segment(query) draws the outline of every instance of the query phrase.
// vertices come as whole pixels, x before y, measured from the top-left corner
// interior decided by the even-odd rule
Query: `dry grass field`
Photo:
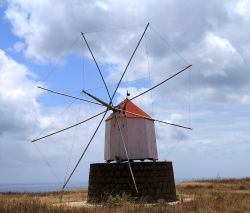
[[[196,212],[209,213],[215,212],[250,213],[250,178],[244,178],[242,179],[222,179],[200,180],[178,183],[177,186],[177,191],[179,202],[171,205],[161,200],[155,203],[134,202],[126,196],[120,197],[110,197],[107,202],[99,205],[77,205],[83,203],[82,201],[86,200],[87,190],[75,190],[65,191],[62,197],[60,192],[40,193],[0,193],[0,213],[3,212],[13,213],[17,212],[24,213],[24,212],[31,213],[49,212],[50,213],[97,212],[143,212],[147,213],[152,212],[173,212],[178,213],[183,212],[187,213]],[[70,204],[78,204],[76,205],[68,205]]]

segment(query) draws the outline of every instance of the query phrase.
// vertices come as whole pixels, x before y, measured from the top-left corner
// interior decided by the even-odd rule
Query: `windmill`
[[[84,123],[90,121],[94,118],[101,116],[101,119],[72,171],[63,185],[62,189],[64,189],[79,165],[104,120],[106,124],[105,133],[105,153],[104,157],[107,163],[90,164],[89,185],[89,201],[97,200],[101,200],[105,193],[118,194],[124,192],[138,196],[144,196],[151,195],[154,199],[161,198],[165,198],[169,200],[175,200],[176,198],[174,179],[173,173],[172,162],[157,162],[158,158],[156,142],[154,121],[169,125],[191,130],[191,128],[185,126],[163,121],[152,117],[145,112],[131,101],[142,96],[165,83],[186,70],[193,65],[188,65],[171,76],[141,93],[131,98],[128,90],[126,99],[117,105],[113,104],[114,98],[126,72],[149,26],[149,22],[145,28],[125,68],[113,93],[111,94],[104,79],[103,75],[87,40],[83,32],[81,34],[94,61],[109,98],[109,102],[104,101],[85,90],[81,91],[93,100],[90,100],[81,98],[45,88],[39,86],[39,88],[55,94],[102,106],[106,109],[82,121],[65,128],[41,137],[31,140],[35,142],[75,127]],[[149,171],[156,176],[147,179],[145,173]],[[144,190],[149,187],[157,183],[164,184],[155,186],[154,192],[150,189]],[[105,120],[108,111],[112,111],[112,114]],[[141,162],[132,162],[140,159]],[[150,162],[142,162],[145,160],[150,160]],[[157,177],[162,177],[162,179],[157,179]],[[150,182],[154,179],[154,183]],[[114,161],[117,163],[110,163]],[[140,173],[144,174],[142,177]]]

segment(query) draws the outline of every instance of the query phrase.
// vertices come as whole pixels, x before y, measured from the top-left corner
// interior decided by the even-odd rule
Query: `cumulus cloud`
[[[34,111],[38,109],[40,105],[36,102],[35,81],[35,77],[26,66],[19,64],[7,56],[4,51],[0,50],[0,79],[1,83],[0,88],[0,136],[0,167],[4,170],[13,167],[17,167],[30,160],[32,155],[30,146],[27,141],[32,132]]]
[[[14,174],[21,169],[24,177],[20,178],[19,182],[24,182],[26,177],[30,181],[32,177],[36,178],[36,173],[31,173],[34,168],[40,168],[40,172],[50,173],[46,165],[44,165],[44,158],[53,165],[51,166],[59,176],[64,176],[66,167],[61,165],[67,165],[71,158],[70,168],[73,166],[90,137],[98,122],[98,118],[94,120],[86,126],[76,128],[44,140],[35,145],[30,143],[32,139],[39,137],[58,130],[85,119],[89,116],[89,112],[95,114],[98,109],[92,109],[79,103],[75,103],[71,108],[65,109],[65,106],[49,107],[43,106],[37,101],[38,97],[47,95],[36,89],[37,85],[42,83],[37,80],[35,75],[24,65],[18,63],[6,55],[4,51],[0,50],[0,79],[1,83],[0,88],[0,159],[1,174],[0,177],[3,177],[10,172]],[[103,141],[98,141],[101,145],[92,147],[92,152],[99,153],[101,161]],[[3,178],[3,182],[8,182],[15,181],[15,175],[7,179]],[[87,175],[88,167],[87,163],[82,169]],[[102,127],[98,135],[103,138],[103,129]],[[87,162],[93,160],[93,156],[89,154]],[[45,176],[39,181],[48,181]],[[56,181],[54,177],[48,177],[52,180]]]
[[[139,5],[135,2],[122,1],[118,2],[110,1],[100,4],[99,1],[83,2],[76,1],[70,2],[50,1],[52,2],[43,2],[20,1],[16,0],[14,1],[9,1],[9,7],[6,13],[6,17],[12,22],[14,32],[28,44],[26,52],[28,56],[43,60],[62,54],[66,50],[67,46],[81,31],[88,32],[97,30],[108,29],[130,26],[133,23],[143,25],[148,21],[157,29],[161,29],[161,33],[169,38],[180,50],[197,41],[203,38],[206,31],[220,26],[224,24],[228,17],[227,11],[223,5],[215,1],[204,3],[195,0],[187,3],[182,1],[161,1],[156,4],[151,1],[145,1],[140,6],[141,10],[136,9]],[[119,44],[125,42],[128,44],[135,39],[135,32],[119,34],[117,31],[112,31],[101,38],[99,34],[97,36],[89,34],[90,40],[93,39],[95,44],[102,55],[102,59],[109,60],[113,57],[124,56]],[[158,57],[164,57],[166,49],[158,46],[151,52]],[[55,7],[58,12],[52,16],[44,16],[45,13],[52,14]],[[112,54],[107,54],[107,47],[112,50]],[[190,30],[190,25],[194,25],[193,30]]]
[[[153,83],[164,79],[163,73],[170,75],[187,64],[178,54],[182,55],[188,61],[193,64],[193,97],[199,98],[201,93],[207,94],[206,98],[216,101],[220,99],[224,101],[232,100],[230,96],[238,96],[239,103],[246,95],[247,80],[250,74],[244,71],[248,67],[249,55],[244,47],[250,43],[244,39],[250,34],[247,30],[236,36],[234,32],[239,30],[239,26],[245,27],[247,18],[247,1],[236,2],[232,1],[220,3],[216,1],[200,2],[195,0],[191,2],[175,1],[161,1],[156,4],[151,1],[146,1],[141,5],[143,9],[139,10],[132,9],[139,5],[135,2],[119,1],[119,3],[111,1],[102,4],[98,1],[84,2],[61,2],[57,1],[45,2],[35,2],[14,0],[10,2],[5,16],[11,21],[14,33],[26,44],[25,51],[26,56],[43,62],[56,60],[66,53],[73,40],[77,43],[70,49],[79,53],[83,43],[80,32],[93,32],[85,34],[99,63],[104,65],[109,63],[107,81],[113,82],[118,80],[140,36],[147,21],[151,22],[152,24],[134,58],[124,78],[125,81],[135,81],[148,75],[148,70],[151,71]],[[130,25],[131,23],[140,24],[141,27],[128,30],[118,30]],[[184,78],[172,86],[178,88],[188,79]],[[52,16],[43,16],[47,13],[53,14],[54,7],[58,12]],[[85,45],[84,53],[88,58],[90,56]],[[244,43],[238,43],[243,38]],[[175,92],[180,94],[179,89]],[[17,42],[16,48],[20,46]]]
[[[27,126],[30,125],[34,109],[39,107],[35,99],[36,94],[34,89],[36,84],[35,85],[35,80],[29,80],[29,78],[34,78],[33,74],[23,65],[17,63],[9,57],[1,50],[0,53],[0,70],[1,68],[0,77],[1,83],[0,88],[1,110],[1,122],[3,122],[1,125],[2,129],[0,130],[0,134],[4,134],[7,130],[23,131],[23,128],[28,130]]]
[[[40,63],[54,63],[70,51],[91,58],[79,32],[84,32],[101,68],[105,70],[105,79],[110,83],[116,82],[119,78],[148,21],[151,25],[137,52],[124,78],[125,83],[118,91],[117,102],[121,101],[128,89],[132,96],[167,78],[190,63],[192,64],[191,73],[186,72],[153,91],[142,98],[137,98],[136,103],[148,112],[152,112],[155,117],[188,125],[188,111],[192,110],[194,133],[190,134],[176,128],[157,125],[157,131],[158,143],[161,156],[165,154],[165,149],[171,150],[175,143],[179,144],[176,149],[176,156],[177,165],[183,154],[189,158],[192,150],[204,154],[207,150],[212,156],[213,149],[220,153],[228,146],[228,153],[233,152],[235,146],[234,142],[242,134],[245,138],[240,137],[239,152],[243,150],[244,144],[249,138],[245,127],[250,123],[244,119],[247,115],[245,107],[249,107],[249,82],[250,78],[249,67],[250,52],[249,8],[247,0],[235,1],[210,1],[202,2],[197,0],[187,1],[155,1],[146,0],[142,3],[123,0],[118,2],[114,1],[75,1],[65,2],[54,0],[49,2],[43,1],[31,1],[9,0],[5,16],[11,22],[13,33],[21,40],[12,45],[16,51],[23,51],[26,57]],[[65,124],[69,124],[74,113],[66,113],[64,121],[60,120],[49,126],[60,115],[55,113],[61,109],[49,109],[41,107],[36,100],[33,88],[36,84],[28,75],[33,75],[25,66],[18,64],[9,58],[2,52],[1,59],[5,65],[0,68],[6,70],[20,70],[15,73],[3,71],[2,79],[11,78],[0,87],[5,94],[1,94],[1,106],[9,106],[7,110],[17,113],[2,113],[0,134],[4,135],[19,128],[24,128],[27,134],[31,134],[28,127],[32,119],[28,116],[35,108],[38,112],[38,129],[54,130],[60,128]],[[51,143],[50,156],[59,154],[52,151],[54,147],[63,152],[69,139],[68,135],[61,135]],[[61,146],[56,144],[56,140],[64,140]],[[235,126],[231,126],[229,117],[235,121]],[[225,135],[230,138],[230,142],[225,141]],[[244,114],[237,115],[238,110]],[[150,85],[144,82],[150,80]],[[12,114],[10,120],[7,114]],[[95,151],[101,153],[101,148]]]

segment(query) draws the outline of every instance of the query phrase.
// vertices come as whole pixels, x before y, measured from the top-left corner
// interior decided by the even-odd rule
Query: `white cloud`
[[[237,17],[244,12],[231,12],[238,8],[245,8],[246,1],[234,2],[222,2],[212,1],[204,3],[194,0],[190,3],[179,1],[161,1],[156,4],[147,0],[141,5],[143,9],[137,10],[138,3],[123,1],[110,1],[103,3],[97,1],[77,2],[79,1],[67,2],[54,1],[46,2],[39,2],[11,0],[5,15],[12,24],[14,33],[20,37],[26,44],[25,52],[27,56],[43,62],[50,61],[55,61],[63,56],[68,50],[73,41],[77,42],[72,46],[71,51],[79,52],[82,47],[80,32],[90,32],[86,36],[99,63],[104,66],[108,65],[106,78],[108,82],[117,82],[142,32],[147,21],[151,22],[151,26],[136,53],[123,80],[129,82],[147,78],[150,71],[153,84],[160,81],[186,65],[184,58],[194,65],[192,69],[194,74],[193,97],[199,99],[201,92],[214,91],[217,97],[215,97],[209,93],[208,98],[216,102],[219,96],[231,96],[237,93],[239,97],[247,95],[242,88],[246,85],[249,74],[244,71],[248,66],[249,53],[246,47],[249,43],[247,34],[241,33],[236,37],[235,33],[240,28],[246,28],[246,23]],[[171,87],[177,96],[183,97],[183,84],[188,79],[180,76],[176,83],[168,83],[157,91],[161,92]],[[122,28],[132,24],[140,24],[141,27],[124,29]],[[84,54],[90,57],[85,44],[83,44]],[[44,16],[44,14],[52,14],[55,7],[57,12],[52,16]],[[232,100],[229,98],[222,98],[223,101]]]
[[[250,8],[249,10],[250,6],[249,1],[245,0],[240,0],[236,3],[236,7],[234,9],[237,13],[246,18],[249,18],[249,12]]]
[[[85,34],[101,67],[107,66],[108,72],[105,77],[111,83],[116,82],[124,68],[143,30],[145,24],[149,21],[151,25],[146,36],[143,40],[124,78],[129,87],[122,86],[118,91],[117,101],[121,101],[128,89],[132,97],[136,94],[143,91],[148,87],[145,83],[139,86],[136,81],[143,78],[147,80],[150,73],[152,85],[170,76],[186,64],[182,57],[194,65],[191,74],[191,90],[189,94],[188,81],[189,77],[188,72],[184,73],[155,90],[152,97],[149,93],[142,98],[138,98],[135,102],[145,110],[159,119],[177,121],[184,125],[188,123],[188,102],[191,95],[191,105],[194,128],[193,133],[187,133],[183,130],[172,127],[157,125],[157,136],[160,155],[163,156],[174,147],[173,161],[177,161],[177,175],[185,174],[179,171],[185,170],[183,164],[188,163],[193,174],[199,175],[194,165],[199,161],[204,165],[212,159],[222,159],[225,149],[228,154],[234,153],[241,162],[245,161],[235,150],[245,153],[249,136],[248,130],[249,122],[243,118],[248,116],[249,97],[249,56],[249,17],[247,1],[205,1],[160,1],[156,2],[147,0],[142,3],[123,0],[102,2],[98,1],[30,1],[13,0],[8,3],[6,15],[12,26],[13,32],[21,39],[13,46],[18,50],[25,53],[26,57],[45,63],[56,61],[66,53],[73,41],[77,41],[71,50],[78,55],[81,47],[80,31],[92,32]],[[26,135],[32,135],[30,128],[33,118],[29,116],[35,109],[37,113],[37,129],[47,132],[61,128],[76,121],[75,113],[76,107],[62,117],[58,111],[62,111],[60,106],[56,109],[47,108],[39,106],[34,88],[36,84],[34,78],[27,77],[33,74],[23,65],[17,63],[1,52],[0,76],[1,82],[0,88],[1,112],[5,113],[1,118],[2,126],[2,140],[14,141],[7,146],[2,144],[3,156],[15,146],[22,147],[22,153],[27,153],[27,159],[34,159],[28,145],[23,146]],[[51,138],[50,143],[41,143],[42,150],[48,150],[48,157],[57,161],[70,149],[69,145],[72,139],[71,133],[65,133]],[[77,135],[76,143],[81,145],[86,143],[97,121],[93,121],[92,125],[75,130]],[[88,157],[97,161],[102,161],[103,150],[101,146],[93,146],[94,158],[89,151]],[[95,142],[103,145],[103,129],[99,136]],[[140,27],[117,29],[123,26],[140,25]],[[80,113],[83,118],[88,115],[89,109],[84,108],[86,113]],[[23,158],[18,154],[15,163],[20,162]],[[18,129],[22,130],[19,134],[9,135]],[[79,155],[81,149],[77,147],[75,156]],[[90,57],[85,45],[84,54]],[[211,168],[211,174],[216,174],[215,168]],[[237,139],[241,141],[235,149]],[[114,27],[117,30],[106,30]],[[88,167],[87,161],[83,166]],[[160,37],[155,29],[161,33]],[[233,119],[234,125],[230,126]],[[103,32],[93,32],[99,30]]]
[[[19,121],[23,121],[25,126],[30,124],[31,118],[34,114],[34,109],[38,108],[39,106],[35,99],[36,94],[35,85],[35,80],[29,80],[29,78],[32,78],[33,74],[24,66],[15,62],[15,61],[8,57],[6,55],[1,49],[0,51],[0,82],[1,80],[0,88],[1,110],[2,118],[8,117],[10,124],[18,125]],[[4,123],[0,126],[5,127]],[[23,125],[20,125],[22,129]]]
[[[0,50],[0,136],[0,162],[1,172],[0,176],[1,182],[20,182],[31,181],[32,177],[39,181],[39,177],[31,171],[37,166],[46,174],[51,174],[46,165],[44,167],[44,160],[35,147],[40,150],[56,172],[59,177],[65,175],[65,166],[61,165],[66,165],[72,148],[73,150],[71,160],[70,169],[76,162],[91,136],[99,118],[93,120],[87,124],[49,138],[37,143],[36,145],[29,143],[33,139],[58,130],[85,119],[90,116],[90,112],[94,115],[99,109],[90,110],[88,106],[83,106],[79,103],[74,105],[66,111],[64,106],[52,107],[48,108],[39,104],[36,98],[47,95],[36,89],[37,84],[42,85],[42,83],[37,81],[33,73],[24,65],[18,63],[6,55],[4,51]],[[103,141],[96,140],[92,143],[101,143],[97,146],[91,147],[92,152],[99,153],[99,160],[102,160]],[[88,154],[88,159],[83,163],[84,167],[80,170],[87,174],[88,168],[88,163],[93,160],[93,156]],[[16,180],[16,176],[21,168],[26,175],[23,175],[23,179]],[[42,176],[40,181],[50,181],[55,180],[55,177],[48,177]],[[103,138],[103,129],[102,127],[97,136]],[[3,178],[7,175],[8,178]]]
[[[19,51],[25,50],[25,43],[21,42],[17,42],[16,44],[15,42],[14,49],[16,52],[21,52]]]
[[[205,77],[216,75],[227,76],[226,69],[231,67],[240,66],[243,62],[243,60],[240,55],[237,51],[232,45],[228,39],[222,38],[212,33],[208,33],[204,39],[204,47],[201,47],[201,50],[205,53],[201,53],[200,57],[204,65],[209,67],[211,69],[207,70],[204,70],[204,73]]]

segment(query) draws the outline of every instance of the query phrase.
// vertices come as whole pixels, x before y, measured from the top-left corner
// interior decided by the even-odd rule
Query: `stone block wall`
[[[176,193],[173,169],[172,162],[131,162],[131,165],[139,193],[136,193],[127,161],[122,163],[98,163],[90,165],[89,179],[88,192],[88,202],[98,202],[103,200],[109,195],[120,195],[124,193],[129,195],[133,197],[142,198],[153,201],[160,199],[164,199],[168,201],[176,201]]]

